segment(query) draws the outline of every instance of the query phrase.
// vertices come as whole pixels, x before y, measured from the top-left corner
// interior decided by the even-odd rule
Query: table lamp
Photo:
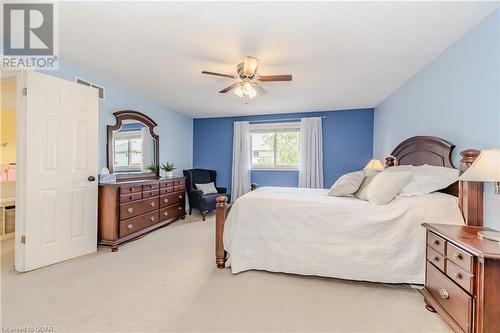
[[[376,159],[372,159],[372,160],[368,162],[368,163],[364,168],[364,170],[370,170],[377,171],[384,170],[384,166],[380,160]]]
[[[490,149],[486,150],[483,150],[474,162],[459,178],[459,180],[464,181],[489,182],[494,182],[495,190],[496,195],[500,195],[500,149]],[[500,242],[500,232],[496,231],[479,231],[478,234],[480,237],[498,242]]]

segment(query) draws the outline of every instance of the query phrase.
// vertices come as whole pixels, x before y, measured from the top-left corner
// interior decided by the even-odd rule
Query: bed
[[[233,273],[254,269],[278,272],[376,282],[424,284],[425,272],[425,229],[420,225],[425,222],[449,224],[482,225],[482,192],[477,183],[455,183],[443,191],[410,198],[398,198],[385,205],[375,205],[368,202],[350,197],[333,197],[326,195],[329,190],[263,187],[241,196],[230,208],[222,197],[218,201],[216,223],[216,261],[219,268],[230,267]],[[426,164],[454,168],[450,157],[455,146],[441,138],[418,136],[403,141],[386,160],[387,167],[398,165],[421,165]],[[462,153],[461,170],[466,169],[478,155],[478,151],[468,150]]]

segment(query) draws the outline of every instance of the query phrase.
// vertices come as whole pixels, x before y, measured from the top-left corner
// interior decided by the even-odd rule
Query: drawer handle
[[[133,230],[134,225],[132,224],[128,224],[127,227],[127,229],[131,230],[132,228]]]
[[[133,188],[129,188],[129,191],[132,192],[133,190]]]
[[[152,222],[156,219],[155,218],[153,215],[151,218],[150,216],[150,219]]]
[[[439,290],[439,294],[442,299],[447,299],[449,298],[449,294],[448,293],[444,288],[440,288]]]
[[[164,216],[168,216],[168,212],[166,210],[164,213]]]
[[[129,200],[133,200],[133,198],[135,197],[131,196],[130,195]]]
[[[433,261],[438,262],[439,262],[439,257],[435,257],[434,256]]]
[[[177,208],[180,210],[182,210],[182,207]]]
[[[458,253],[455,253],[453,256],[454,259],[457,260],[462,260],[462,255]]]
[[[434,245],[438,246],[440,244],[439,240],[435,240],[434,243]]]
[[[152,208],[153,207],[155,206],[155,202],[151,202],[150,204]]]
[[[169,200],[166,198],[164,200],[165,203],[168,203]]]
[[[182,195],[178,195],[180,196],[177,198],[182,199]]]
[[[462,278],[461,274],[459,273],[453,273],[453,275],[454,279],[458,279],[457,280]]]
[[[131,213],[135,210],[131,207],[127,209],[128,214],[129,213]]]

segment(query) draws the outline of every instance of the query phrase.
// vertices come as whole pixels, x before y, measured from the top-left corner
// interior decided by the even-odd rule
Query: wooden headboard
[[[426,164],[429,165],[455,168],[451,158],[455,145],[441,138],[430,136],[416,136],[405,140],[399,144],[385,161],[386,167],[402,165],[413,165],[417,166]],[[442,191],[442,192],[457,196],[459,200],[460,207],[467,225],[478,226],[483,226],[483,188],[482,183],[476,182],[466,182],[458,181]],[[461,152],[461,157],[460,173],[463,173],[474,161],[479,156],[480,150],[469,149]]]

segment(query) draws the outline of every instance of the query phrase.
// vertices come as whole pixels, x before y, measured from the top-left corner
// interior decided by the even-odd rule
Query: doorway
[[[7,75],[2,75],[0,90],[1,103],[0,106],[0,237],[2,249],[2,269],[12,269],[14,262],[14,253],[16,193],[16,115],[17,101],[16,96],[17,82],[15,73]]]

